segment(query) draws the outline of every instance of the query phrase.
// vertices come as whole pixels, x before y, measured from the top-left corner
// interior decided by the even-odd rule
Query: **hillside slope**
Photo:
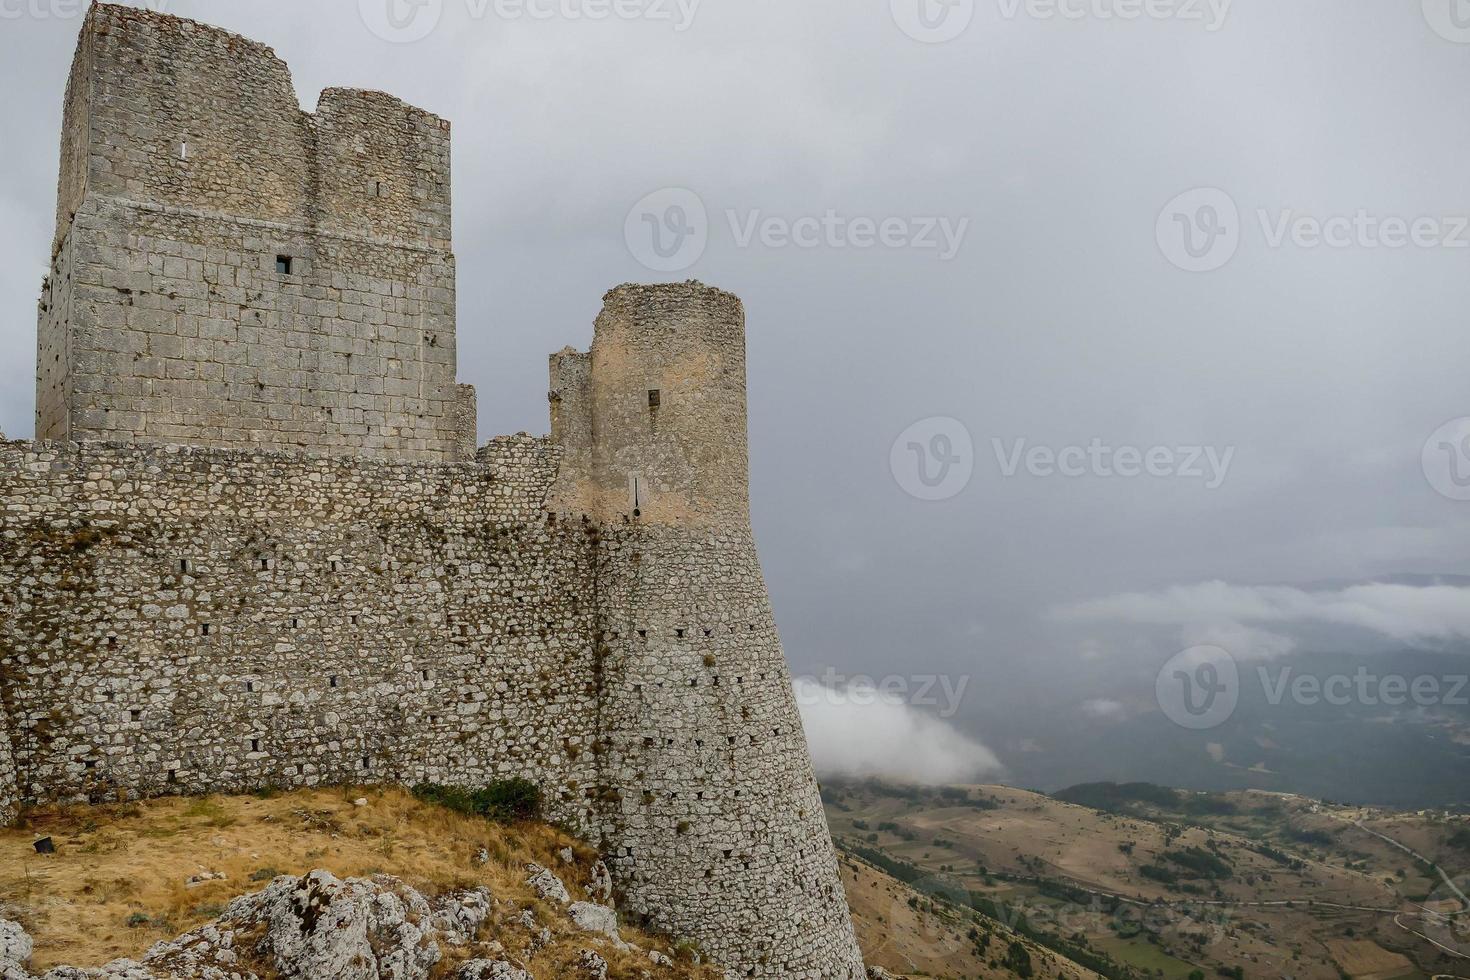
[[[16,920],[35,941],[29,969],[38,974],[62,964],[91,969],[120,958],[139,958],[152,946],[194,929],[186,948],[202,937],[218,953],[218,917],[234,918],[234,931],[267,941],[285,915],[305,934],[327,910],[367,934],[363,956],[396,957],[435,943],[437,955],[416,960],[427,972],[392,973],[393,977],[454,977],[466,961],[505,962],[535,978],[601,976],[596,962],[606,963],[606,977],[711,980],[723,972],[696,962],[696,952],[623,925],[616,937],[595,930],[609,925],[596,910],[610,894],[595,852],[557,830],[536,823],[504,827],[427,804],[394,790],[320,790],[268,797],[175,798],[113,806],[31,810],[24,829],[0,830],[0,919]],[[532,883],[532,865],[547,870],[567,888],[563,896],[545,876]],[[52,838],[57,853],[41,856],[32,844],[39,835]],[[159,970],[177,969],[178,951],[164,947]],[[248,960],[255,946],[241,947],[239,937],[226,956]],[[253,904],[231,902],[262,891],[273,894]],[[398,918],[382,919],[383,908],[399,909]],[[514,980],[520,973],[485,973]],[[460,926],[430,928],[445,919]],[[164,976],[196,976],[189,970]]]
[[[925,790],[858,782],[823,787],[830,825],[840,848],[908,881],[1014,925],[1027,937],[1114,980],[1248,974],[1309,980],[1395,980],[1436,975],[1465,976],[1470,965],[1470,943],[1462,932],[1470,917],[1448,883],[1470,841],[1470,821],[1453,814],[1408,814],[1337,806],[1319,801],[1264,793],[1196,794],[1143,785],[1078,787],[1066,800],[996,785]]]

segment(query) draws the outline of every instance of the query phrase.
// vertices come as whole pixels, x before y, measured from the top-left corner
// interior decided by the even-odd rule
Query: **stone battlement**
[[[382,94],[327,90],[314,116],[296,108],[286,67],[265,47],[190,21],[99,5],[87,17],[67,97],[56,258],[39,311],[38,441],[0,441],[0,822],[31,803],[333,784],[483,783],[520,776],[541,785],[553,814],[602,851],[630,910],[656,928],[694,941],[739,977],[858,980],[864,973],[749,521],[744,308],[735,296],[697,283],[620,287],[608,293],[590,350],[552,356],[550,437],[505,436],[476,447],[473,389],[456,384],[447,123]]]

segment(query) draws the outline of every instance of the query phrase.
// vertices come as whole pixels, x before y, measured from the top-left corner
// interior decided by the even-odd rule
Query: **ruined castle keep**
[[[96,5],[86,19],[66,94],[56,241],[39,309],[36,442],[0,441],[0,821],[28,803],[343,783],[481,783],[524,776],[543,786],[552,813],[605,852],[628,907],[659,929],[693,940],[741,977],[857,979],[863,971],[748,519],[744,310],[734,296],[696,284],[621,287],[608,294],[590,351],[551,358],[551,437],[476,438],[473,390],[457,384],[448,122],[379,93],[328,89],[314,114],[300,110],[287,68],[267,47],[204,25],[129,8]]]

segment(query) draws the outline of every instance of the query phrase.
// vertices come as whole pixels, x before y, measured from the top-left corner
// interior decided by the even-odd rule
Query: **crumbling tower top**
[[[66,94],[53,267],[42,297],[38,357],[38,437],[157,442],[350,453],[422,459],[461,459],[474,451],[473,397],[456,385],[455,270],[451,247],[449,123],[383,93],[336,88],[324,91],[314,114],[300,109],[286,64],[264,45],[204,24],[135,8],[97,4],[84,23]]]

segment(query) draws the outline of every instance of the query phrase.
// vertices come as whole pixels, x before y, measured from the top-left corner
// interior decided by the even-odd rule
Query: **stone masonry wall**
[[[203,25],[134,8],[94,5],[85,22],[65,105],[57,242],[39,316],[37,434],[42,439],[117,440],[344,453],[441,461],[460,460],[475,438],[456,383],[455,266],[451,249],[449,123],[381,93],[329,88],[313,114],[299,109],[288,68],[264,45]]]
[[[611,866],[626,895],[626,905],[671,934],[696,937],[713,958],[746,976],[804,980],[860,980],[864,974],[793,690],[749,529],[696,531],[628,525],[604,534],[599,558],[600,625],[607,652],[599,780],[621,790],[604,811],[603,833]]]
[[[0,702],[0,826],[4,826],[16,820],[19,798],[14,759],[10,746],[10,724],[2,702]]]
[[[584,527],[548,518],[542,507],[560,455],[543,441],[524,437],[495,441],[474,464],[434,466],[198,449],[0,442],[0,710],[7,714],[23,800],[112,799],[119,787],[136,794],[195,793],[315,784],[435,781],[468,784],[524,775],[546,787],[558,817],[588,825],[597,693],[593,683],[591,546]]]
[[[599,783],[615,790],[603,797],[601,835],[628,905],[666,931],[698,939],[714,958],[746,976],[804,980],[857,980],[864,972],[749,520],[744,309],[736,296],[696,283],[619,287],[607,295],[590,352],[563,351],[551,359],[553,439],[566,453],[553,498],[558,508],[592,512],[598,525],[598,634],[602,663]]]

